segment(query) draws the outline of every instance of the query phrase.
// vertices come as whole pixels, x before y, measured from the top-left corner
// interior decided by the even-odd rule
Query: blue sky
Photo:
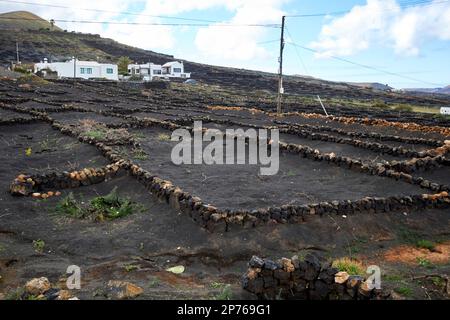
[[[267,24],[280,23],[282,14],[290,15],[318,13],[328,13],[350,10],[345,14],[303,18],[287,17],[286,22],[287,29],[284,62],[284,73],[306,75],[329,80],[359,82],[381,82],[397,88],[410,87],[434,87],[450,85],[450,65],[447,61],[450,53],[450,1],[438,0],[342,0],[338,1],[324,0],[309,1],[305,0],[160,0],[132,1],[120,0],[98,1],[80,0],[76,2],[59,0],[39,1],[40,6],[0,1],[0,11],[25,10],[31,11],[47,19],[132,22],[143,23],[185,23],[189,21],[150,17],[156,15],[211,20],[229,24]],[[276,72],[279,48],[280,28],[235,27],[205,26],[200,27],[182,26],[161,26],[66,23],[59,22],[59,26],[66,29],[100,34],[131,45],[173,55],[177,57],[204,63]],[[398,73],[403,77],[386,74],[380,71],[370,70],[337,60],[330,56],[338,57],[391,72]],[[292,45],[293,43],[313,49],[320,53],[314,53]],[[142,15],[126,15],[118,13],[124,11],[138,13]],[[25,2],[38,2],[34,0],[29,0]]]

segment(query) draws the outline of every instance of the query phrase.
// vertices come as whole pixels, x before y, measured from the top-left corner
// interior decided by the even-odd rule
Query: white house
[[[34,65],[34,72],[43,71],[44,73],[46,69],[56,72],[59,78],[73,78],[73,77],[86,79],[97,78],[101,78],[111,80],[118,80],[118,66],[115,64],[106,64],[100,63],[93,61],[81,61],[77,59],[72,59],[68,61],[62,62],[53,62],[49,63],[46,58],[44,61]]]
[[[440,113],[444,115],[450,115],[450,107],[441,107],[440,109]]]
[[[161,77],[162,73],[162,66],[160,65],[155,64],[151,63],[146,63],[148,64],[132,64],[128,65],[128,73],[132,75],[133,76],[140,76],[146,81],[152,81],[154,76],[155,77]]]
[[[183,62],[173,61],[174,62],[169,62],[163,65],[159,65],[151,63],[141,64],[132,64],[128,65],[128,73],[133,76],[138,76],[142,77],[146,81],[151,81],[155,78],[190,78],[190,73],[184,72],[184,66]]]
[[[184,70],[184,66],[183,62],[175,61],[171,62],[169,62],[163,65],[162,64],[162,69],[163,75],[168,75],[169,77],[190,78],[190,73],[185,73]]]

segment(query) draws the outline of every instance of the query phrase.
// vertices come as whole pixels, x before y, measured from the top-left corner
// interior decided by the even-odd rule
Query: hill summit
[[[50,22],[30,12],[26,11],[15,11],[11,12],[0,14],[0,30],[39,30],[43,29],[56,30],[61,31],[61,29],[55,26],[52,27]]]

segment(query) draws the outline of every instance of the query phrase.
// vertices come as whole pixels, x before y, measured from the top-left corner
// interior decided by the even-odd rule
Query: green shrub
[[[417,241],[416,245],[418,248],[429,249],[427,250],[434,251],[435,249],[435,243],[432,243],[434,242],[427,240],[422,240],[424,239]]]
[[[60,214],[67,215],[74,218],[87,219],[91,219],[96,221],[111,220],[121,218],[129,215],[135,212],[143,211],[144,207],[141,205],[134,202],[127,198],[120,197],[117,192],[117,188],[114,188],[110,193],[105,196],[99,196],[92,199],[87,203],[77,200],[71,193],[57,204],[55,211]]]
[[[15,66],[13,70],[15,72],[26,74],[30,74],[30,72],[28,71],[29,70],[21,66]]]
[[[33,247],[36,252],[41,253],[44,251],[45,246],[45,242],[43,240],[37,239],[39,240],[33,240]]]

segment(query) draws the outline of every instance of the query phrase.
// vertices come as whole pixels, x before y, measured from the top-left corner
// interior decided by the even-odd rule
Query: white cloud
[[[355,6],[348,14],[333,19],[323,26],[318,40],[310,45],[321,52],[316,56],[322,57],[332,55],[348,56],[368,49],[375,45],[383,45],[393,48],[397,54],[406,55],[416,55],[420,53],[420,45],[427,41],[435,39],[450,40],[450,2],[442,2],[442,0],[435,0],[433,4],[429,4],[401,9],[396,0],[368,0],[364,6]]]
[[[181,23],[190,21],[176,20],[163,20],[154,16],[177,16],[188,12],[222,8],[234,16],[228,21],[222,22],[237,24],[279,23],[282,13],[280,9],[281,4],[289,0],[144,0],[140,1],[124,0],[93,1],[89,0],[68,1],[60,0],[46,3],[71,7],[71,9],[40,6],[33,6],[22,4],[0,3],[0,12],[19,10],[28,10],[46,19],[109,21],[141,23],[151,23],[170,22]],[[244,60],[248,60],[258,57],[267,57],[269,53],[262,47],[257,45],[264,35],[265,31],[255,27],[241,28],[232,27],[222,28],[212,26],[198,29],[195,39],[196,46],[204,58],[221,58]],[[178,37],[189,29],[176,28],[169,26],[161,26],[102,24],[90,24],[57,22],[57,25],[64,29],[71,31],[100,34],[126,44],[142,48],[155,50],[162,49],[166,50],[174,48]],[[141,8],[139,15],[121,15],[115,12],[126,11],[136,12],[137,7]],[[82,10],[76,8],[88,8],[92,10],[105,10],[113,12],[106,12]]]
[[[102,1],[78,0],[77,2],[69,1],[62,1],[39,3],[68,7],[64,8],[26,5],[20,4],[0,3],[0,11],[3,12],[21,10],[29,11],[45,19],[66,20],[103,21],[128,22],[143,22],[147,23],[156,22],[160,22],[160,19],[133,15],[121,15],[116,12],[128,11],[129,6],[133,4],[133,1],[114,0]],[[55,22],[60,28],[85,33],[100,34],[126,44],[148,49],[166,49],[172,47],[174,42],[171,27],[161,26],[117,25],[113,24],[59,22]]]
[[[266,59],[272,56],[264,48],[257,43],[262,40],[267,31],[262,28],[256,27],[218,27],[213,25],[204,28],[200,28],[196,36],[195,41],[196,46],[202,55],[208,58],[247,61],[257,58]],[[283,13],[280,7],[286,1],[280,0],[234,0],[227,1],[229,10],[235,12],[234,16],[228,21],[224,22],[230,24],[275,24],[279,23]]]

